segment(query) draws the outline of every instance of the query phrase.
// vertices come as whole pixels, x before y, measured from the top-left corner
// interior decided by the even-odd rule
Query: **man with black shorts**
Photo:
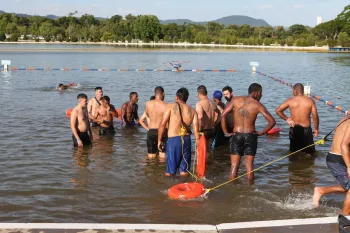
[[[294,152],[299,150],[310,145],[314,144],[313,138],[318,136],[319,123],[319,119],[315,101],[311,98],[307,96],[304,96],[304,86],[300,83],[298,83],[293,86],[293,96],[287,100],[276,109],[276,113],[284,120],[287,122],[290,127],[289,135],[290,141],[290,151]],[[312,155],[315,151],[315,146],[310,146],[302,151]],[[287,117],[284,112],[288,107],[290,110],[291,116]],[[312,131],[311,125],[310,114],[313,118],[314,127],[314,131]]]
[[[346,195],[343,206],[342,211],[343,215],[350,215],[350,156],[350,116],[347,116],[339,122],[335,132],[331,149],[327,156],[326,161],[328,167],[333,175],[337,180],[339,184],[335,186],[321,187],[314,187],[313,203],[318,208],[320,199],[326,194],[333,193],[346,193]]]
[[[256,83],[250,85],[248,92],[248,96],[241,96],[233,97],[232,99],[226,107],[221,117],[221,126],[226,137],[231,137],[230,141],[231,163],[231,168],[230,179],[237,177],[240,161],[242,156],[246,156],[245,160],[246,172],[252,172],[247,175],[248,180],[254,179],[254,172],[253,174],[254,167],[253,163],[257,151],[258,141],[257,137],[265,134],[274,127],[276,123],[275,120],[265,107],[259,102],[262,96],[262,86]],[[255,123],[257,116],[260,112],[265,117],[269,124],[261,131],[257,132],[255,128]],[[228,133],[226,123],[226,115],[233,110],[233,116],[235,124],[234,126],[233,133]]]
[[[93,138],[90,126],[86,112],[85,113],[84,108],[86,108],[87,102],[87,96],[84,94],[80,94],[77,96],[78,104],[73,110],[72,109],[70,120],[70,125],[72,132],[72,137],[74,145],[74,146],[78,146],[80,147],[90,145]]]
[[[165,158],[165,151],[167,136],[167,132],[164,132],[161,140],[162,144],[161,150],[158,150],[158,128],[162,119],[167,105],[164,101],[165,93],[164,95],[164,90],[160,85],[154,89],[155,99],[151,100],[146,103],[145,114],[142,115],[139,121],[142,127],[148,131],[147,136],[147,142],[148,158],[152,158],[156,157],[157,152],[159,152],[159,158]],[[148,118],[148,125],[146,125],[144,121]]]
[[[96,112],[96,115],[94,119],[94,122],[98,122],[100,126],[100,135],[105,136],[115,135],[115,130],[113,124],[113,115],[116,111],[112,107],[110,104],[110,98],[107,96],[103,96],[101,99],[101,106],[99,106]]]

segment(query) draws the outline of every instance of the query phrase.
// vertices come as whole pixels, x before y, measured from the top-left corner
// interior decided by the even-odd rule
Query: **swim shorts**
[[[115,134],[115,130],[113,126],[110,126],[107,128],[100,126],[100,135],[104,136],[113,135]]]
[[[312,128],[310,127],[304,127],[300,125],[295,125],[292,129],[292,126],[289,131],[290,145],[290,151],[293,152],[297,151],[307,146],[314,144]],[[311,146],[303,150],[303,152],[310,153],[314,153],[315,151],[315,146]]]
[[[202,132],[207,140],[210,139],[212,139],[214,136],[214,130],[212,129],[203,129]]]
[[[175,175],[176,174],[178,169],[182,172],[187,173],[187,170],[190,170],[191,158],[191,139],[189,135],[187,135],[183,137],[183,146],[181,136],[172,137],[168,138],[166,146],[166,173],[173,175]]]
[[[241,133],[235,132],[231,138],[230,141],[230,149],[231,155],[239,155],[241,156],[246,155],[250,155],[254,156],[256,155],[258,142],[257,134],[251,133]]]
[[[79,137],[83,144],[83,146],[91,145],[92,144],[89,136],[87,132],[78,132]],[[76,148],[78,145],[77,139],[76,139],[74,135],[72,135],[73,143]]]
[[[148,153],[151,154],[156,154],[158,150],[158,129],[149,129],[148,133],[147,134],[147,145]],[[161,144],[164,149],[160,152],[166,152],[167,133],[168,132],[164,132],[163,135],[162,139]]]
[[[326,162],[328,167],[332,173],[332,174],[338,181],[344,190],[346,190],[346,191],[350,189],[350,185],[347,171],[347,167],[341,155],[337,155],[330,152],[329,151],[327,158],[326,157]]]

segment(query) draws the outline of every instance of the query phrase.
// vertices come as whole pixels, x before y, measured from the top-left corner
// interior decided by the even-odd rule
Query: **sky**
[[[189,19],[195,21],[209,21],[232,15],[243,15],[264,20],[272,26],[290,26],[294,24],[301,24],[313,27],[316,25],[317,17],[321,16],[324,22],[333,19],[343,10],[345,6],[350,4],[350,0],[243,0],[175,0],[92,0],[0,0],[0,10],[7,12],[41,15],[43,16],[51,14],[59,16],[64,16],[71,12],[78,11],[78,16],[88,13],[98,17],[110,17],[117,14],[124,16],[128,14],[138,15],[149,14],[156,15],[160,20],[171,19]]]

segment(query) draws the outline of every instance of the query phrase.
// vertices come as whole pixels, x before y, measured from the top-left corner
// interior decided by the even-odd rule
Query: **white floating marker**
[[[309,96],[311,93],[311,86],[308,85],[308,82],[307,85],[304,86],[304,95],[305,95]]]
[[[1,60],[1,64],[4,68],[4,71],[7,72],[8,72],[9,68],[10,64],[11,66],[11,61],[9,60]]]
[[[255,73],[256,73],[256,67],[260,66],[259,65],[259,62],[250,62],[250,66],[252,66],[252,72]]]

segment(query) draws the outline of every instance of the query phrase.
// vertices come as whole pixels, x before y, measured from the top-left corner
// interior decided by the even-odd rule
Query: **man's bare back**
[[[350,116],[346,116],[338,122],[337,127],[334,134],[333,141],[330,152],[334,154],[341,155],[342,155],[342,151],[341,144],[342,146],[343,137],[346,133],[346,131],[350,129]]]
[[[146,111],[146,115],[149,119],[148,126],[148,128],[153,129],[158,129],[159,126],[163,117],[163,115],[166,109],[167,105],[164,101],[155,99],[157,100],[152,100],[147,102],[146,104],[146,108],[145,113]]]
[[[198,117],[196,112],[193,108],[188,105],[184,103],[178,103],[180,104],[174,103],[170,103],[172,104],[168,104],[166,111],[164,114],[167,117],[169,117],[168,137],[175,137],[180,136],[180,132],[182,127],[182,123],[181,121],[179,105],[181,105],[180,106],[182,115],[183,122],[189,127],[193,124],[194,117]],[[189,135],[189,131],[185,134]]]
[[[220,110],[216,110],[217,108],[216,104],[212,101],[208,99],[202,99],[204,100],[200,100],[196,105],[196,110],[198,114],[199,120],[200,118],[200,129],[212,129],[214,128],[215,120],[215,113],[219,111]]]

